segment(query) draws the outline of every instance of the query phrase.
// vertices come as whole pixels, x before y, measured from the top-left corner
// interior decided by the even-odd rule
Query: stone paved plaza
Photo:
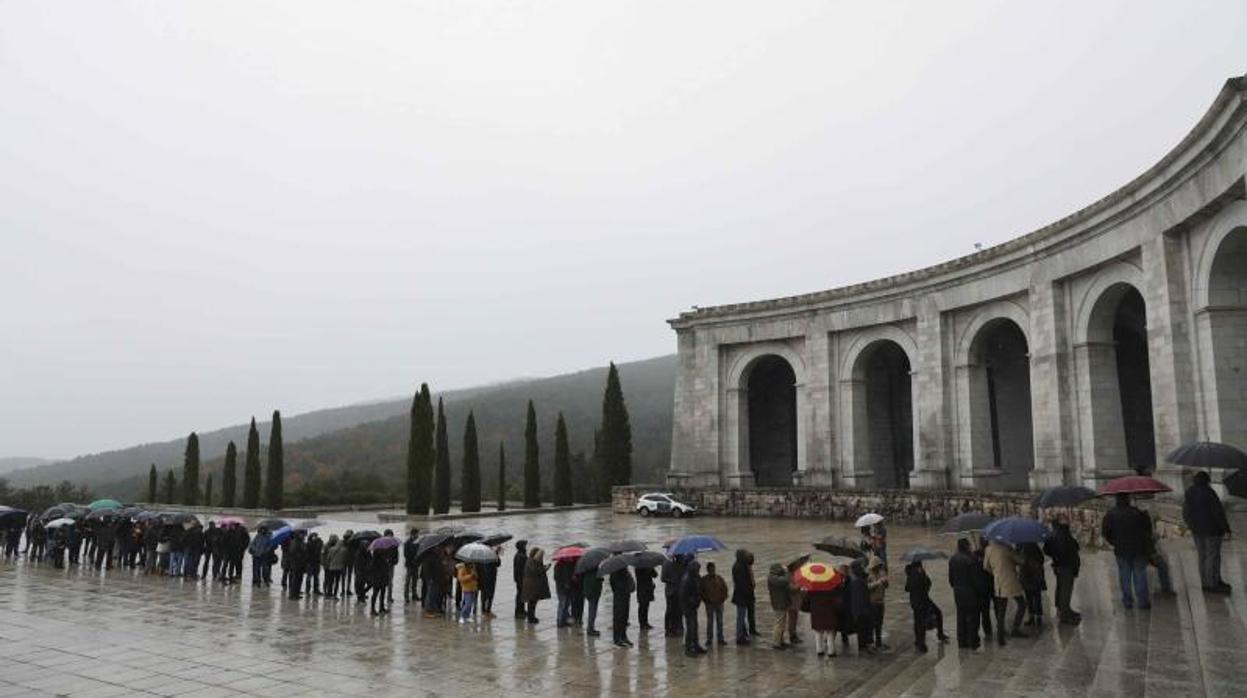
[[[895,584],[888,598],[886,640],[894,649],[883,656],[817,659],[805,615],[801,616],[805,643],[797,652],[777,652],[761,647],[714,647],[706,658],[686,659],[678,641],[630,630],[636,649],[618,650],[609,641],[609,593],[604,594],[599,616],[600,639],[553,626],[554,603],[542,602],[538,627],[515,622],[508,550],[495,605],[499,618],[467,627],[404,610],[401,598],[392,616],[371,618],[363,605],[319,599],[288,601],[279,592],[147,577],[116,570],[106,574],[21,564],[0,564],[0,696],[103,696],[499,695],[706,694],[763,695],[979,695],[1232,696],[1247,691],[1247,557],[1234,541],[1228,546],[1225,577],[1237,592],[1228,598],[1200,593],[1190,542],[1177,539],[1164,544],[1177,578],[1178,597],[1158,599],[1152,612],[1127,612],[1114,603],[1115,576],[1107,553],[1086,554],[1074,601],[1085,620],[1079,627],[1048,626],[1040,636],[972,653],[934,644],[928,656],[914,653],[907,600],[901,590],[900,565],[894,565]],[[846,524],[758,519],[647,520],[598,510],[456,521],[481,530],[508,530],[547,549],[579,538],[592,543],[633,536],[656,546],[668,537],[688,531],[709,532],[756,553],[759,579],[768,565],[810,551],[809,541],[833,531],[848,532]],[[890,528],[891,557],[917,542],[951,548],[951,540],[921,529]],[[953,607],[942,562],[927,564],[951,632]],[[320,530],[323,536],[361,525],[334,519]],[[769,626],[769,605],[761,588],[758,615],[764,630]],[[732,553],[705,556],[727,573]],[[662,598],[650,611],[661,626]],[[726,610],[730,639],[734,612]]]

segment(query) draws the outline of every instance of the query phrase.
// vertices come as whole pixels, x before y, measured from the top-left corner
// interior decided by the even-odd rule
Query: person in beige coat
[[[998,645],[1006,645],[1005,630],[1005,617],[1009,599],[1013,599],[1016,606],[1011,633],[1014,638],[1026,637],[1021,628],[1026,608],[1024,597],[1024,590],[1019,577],[1019,567],[1023,561],[1020,553],[1003,544],[994,541],[989,543],[985,555],[984,566],[994,577],[993,603],[996,619]]]

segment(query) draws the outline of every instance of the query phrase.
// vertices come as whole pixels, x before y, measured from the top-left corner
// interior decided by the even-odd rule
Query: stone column
[[[832,429],[830,370],[830,336],[828,332],[811,327],[804,344],[807,373],[803,386],[798,385],[798,417],[804,412],[806,416],[802,425],[806,431],[801,441],[805,446],[804,458],[799,455],[799,463],[804,463],[804,470],[800,470],[802,486],[834,487],[837,483],[831,455],[834,444]]]
[[[839,413],[841,460],[842,471],[840,477],[842,484],[848,488],[865,489],[874,486],[874,475],[869,456],[869,427],[867,421],[867,401],[865,381],[855,380],[851,378],[842,378],[838,383],[840,396]]]
[[[1029,480],[1030,488],[1036,490],[1061,484],[1066,481],[1064,469],[1068,461],[1068,441],[1064,416],[1067,402],[1063,399],[1064,365],[1061,354],[1064,326],[1062,307],[1058,301],[1056,286],[1049,281],[1033,285],[1029,294],[1030,317],[1029,350],[1034,462]]]
[[[1108,342],[1087,342],[1074,346],[1080,427],[1079,438],[1082,467],[1077,479],[1084,485],[1093,488],[1107,480],[1133,473],[1128,464],[1117,369],[1115,344]]]
[[[911,383],[914,424],[914,469],[910,481],[911,487],[917,489],[946,489],[952,484],[947,457],[945,431],[946,425],[945,366],[951,364],[945,355],[944,327],[939,309],[928,302],[923,304],[917,318],[917,337],[918,351],[911,375]]]
[[[722,469],[726,485],[730,487],[752,487],[756,481],[748,460],[749,448],[749,431],[747,427],[748,397],[748,390],[736,387],[727,387],[723,414],[723,428],[726,440],[723,456]]]
[[[719,465],[719,412],[718,347],[712,339],[699,330],[681,329],[677,331],[677,364],[673,408],[671,464],[666,478],[669,485],[719,486],[720,482]]]

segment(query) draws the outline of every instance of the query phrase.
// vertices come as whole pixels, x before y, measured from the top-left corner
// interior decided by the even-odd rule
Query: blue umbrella
[[[1033,519],[1020,517],[1009,517],[993,522],[984,529],[983,535],[986,539],[1015,547],[1025,543],[1039,543],[1046,539],[1051,533],[1050,529],[1038,521]]]
[[[282,543],[293,535],[293,529],[288,526],[283,526],[272,532],[270,539],[270,544],[273,549],[277,548]]]
[[[713,552],[727,550],[727,546],[714,536],[704,535],[689,535],[673,540],[668,547],[668,554],[672,556],[684,554],[689,555],[694,555],[700,552]]]

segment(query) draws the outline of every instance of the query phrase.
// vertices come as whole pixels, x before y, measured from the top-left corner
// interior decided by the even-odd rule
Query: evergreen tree
[[[407,514],[428,515],[431,496],[431,480],[434,457],[434,417],[429,389],[427,383],[421,385],[420,390],[413,399],[407,461]]]
[[[182,503],[188,505],[197,505],[199,501],[199,473],[200,465],[199,444],[197,434],[193,431],[188,438],[185,451],[184,468],[184,474],[182,484]]]
[[[556,425],[555,438],[553,504],[556,506],[568,506],[573,503],[572,494],[572,481],[569,444],[567,430],[563,414],[559,412]]]
[[[275,511],[283,507],[284,461],[281,428],[281,417],[279,411],[274,411],[272,421],[270,440],[268,451],[268,467],[266,475],[265,492],[265,502],[268,509]]]
[[[221,501],[221,506],[229,508],[235,506],[235,499],[237,471],[237,451],[234,441],[228,442],[223,468],[223,483]]]
[[[527,411],[525,433],[524,488],[524,508],[537,508],[541,507],[540,494],[540,483],[539,450],[537,432],[537,423],[535,409],[531,400],[527,404]]]
[[[498,511],[506,511],[507,486],[505,450],[504,444],[500,439],[498,452],[499,458],[498,474],[497,507]]]
[[[147,502],[156,503],[158,494],[158,476],[155,464],[152,462],[149,472]]]
[[[175,474],[171,468],[167,471],[164,483],[164,502],[168,504],[174,504],[175,500],[177,484]]]
[[[597,447],[597,457],[602,471],[600,501],[609,501],[611,486],[626,485],[631,484],[632,474],[632,438],[629,418],[619,377],[617,368],[612,361],[609,368],[606,387],[604,393],[602,414]]]
[[[252,416],[249,432],[244,467],[244,485],[242,507],[249,509],[257,509],[260,505],[261,476],[260,455],[260,441],[255,419]]]
[[[461,512],[479,512],[481,508],[481,480],[478,437],[474,415],[470,410],[465,427],[463,447],[463,462],[461,480]]]
[[[435,451],[435,464],[433,510],[434,514],[445,514],[449,512],[450,504],[450,459],[446,420],[442,399],[438,398]]]
[[[210,472],[206,477],[203,494],[203,506],[212,506],[213,484],[213,476]]]

